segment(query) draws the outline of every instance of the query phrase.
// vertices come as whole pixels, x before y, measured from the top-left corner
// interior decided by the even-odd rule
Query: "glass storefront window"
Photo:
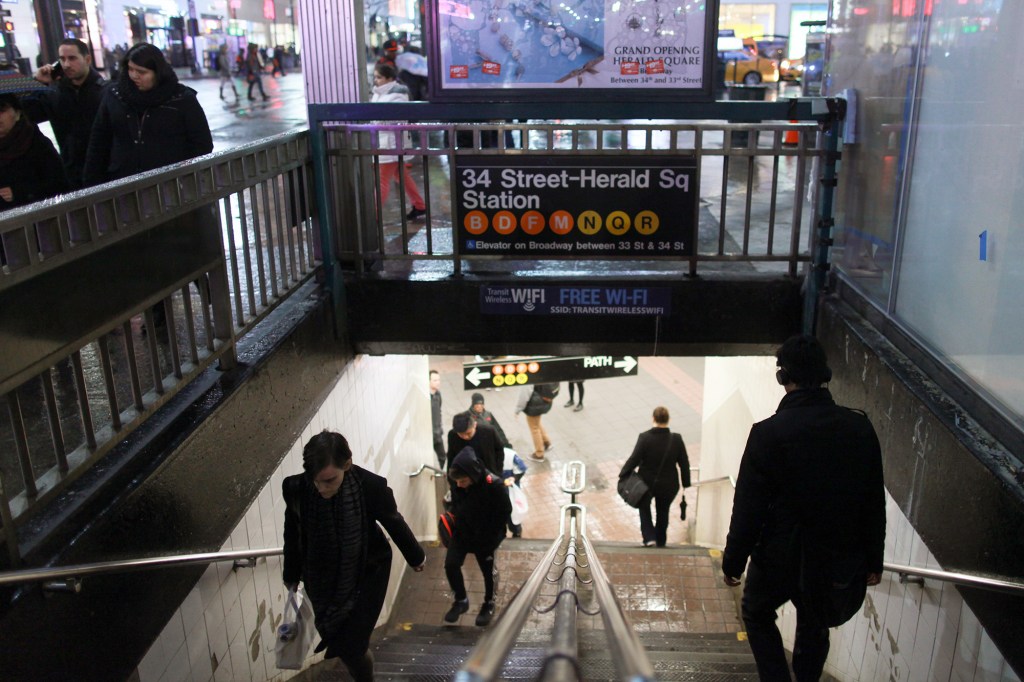
[[[803,58],[805,53],[807,33],[812,29],[801,24],[806,21],[823,21],[827,19],[828,9],[828,4],[794,4],[791,8],[790,16],[788,54],[788,58]]]
[[[775,4],[721,4],[719,8],[719,29],[732,29],[739,38],[774,34],[776,9]]]
[[[919,90],[915,140],[894,313],[950,364],[1003,405],[1019,423],[1024,423],[1024,314],[1024,243],[1019,237],[1018,221],[1024,212],[1024,160],[1021,153],[1024,128],[1019,112],[1024,104],[1024,93],[1012,71],[998,66],[1018,64],[1020,48],[1011,36],[1019,29],[1021,15],[1016,3],[992,1],[978,4],[935,3],[927,28],[928,40],[920,56],[923,67]]]
[[[1020,60],[1015,37],[1021,16],[1019,4],[1001,0],[965,3],[893,3],[889,0],[838,0],[832,9],[825,95],[837,95],[849,88],[856,93],[855,135],[843,145],[836,216],[834,262],[838,270],[957,375],[1019,427],[1024,428],[1024,283],[1024,242],[1016,237],[1018,217],[1024,213],[1024,125],[1018,113],[1024,105],[1024,92],[1012,66]]]
[[[831,19],[823,96],[837,96],[847,89],[854,90],[856,105],[850,132],[843,144],[836,209],[834,264],[883,308],[887,305],[892,282],[896,244],[896,223],[899,188],[907,166],[908,122],[915,69],[913,61],[919,25],[917,18],[894,15],[891,0],[836,2]]]

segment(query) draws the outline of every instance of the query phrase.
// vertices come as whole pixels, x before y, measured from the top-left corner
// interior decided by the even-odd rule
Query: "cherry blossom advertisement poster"
[[[577,97],[580,90],[611,91],[641,90],[651,92],[699,95],[710,92],[710,76],[714,58],[713,24],[717,21],[717,3],[703,0],[433,0],[434,36],[431,69],[434,92],[442,100],[445,96],[491,89],[504,91],[537,90],[574,92]]]

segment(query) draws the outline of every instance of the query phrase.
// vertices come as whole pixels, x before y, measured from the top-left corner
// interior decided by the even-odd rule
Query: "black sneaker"
[[[444,622],[453,623],[457,622],[460,616],[468,611],[469,607],[469,600],[468,599],[458,600],[454,601],[452,606],[444,616]]]
[[[416,221],[422,219],[424,219],[427,213],[426,209],[419,209],[413,208],[406,216],[407,220],[412,221]]]
[[[482,627],[489,625],[495,613],[495,604],[493,601],[489,601],[482,604],[480,611],[475,620],[475,625]]]

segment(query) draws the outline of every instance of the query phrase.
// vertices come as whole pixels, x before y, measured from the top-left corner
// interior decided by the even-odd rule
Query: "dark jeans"
[[[494,596],[494,557],[497,547],[490,550],[477,550],[464,547],[457,542],[453,542],[447,550],[444,567],[449,584],[456,600],[465,600],[467,596],[464,578],[461,570],[467,555],[471,553],[475,556],[484,579],[485,591],[484,601],[492,601]]]
[[[809,620],[802,611],[799,597],[791,587],[787,585],[785,575],[774,579],[752,561],[748,567],[741,609],[751,649],[755,659],[761,681],[771,682],[790,682],[791,678],[785,654],[781,635],[776,624],[776,610],[787,601],[792,601],[797,610],[797,622],[793,655],[793,668],[797,682],[816,682],[820,679],[829,649],[829,629]]]
[[[257,74],[253,74],[254,79],[249,82],[248,95],[248,99],[254,99],[253,94],[253,87],[255,86],[259,88],[259,92],[264,99],[268,98],[264,90],[261,76]]]
[[[569,390],[569,395],[570,401],[573,401],[574,399],[575,388],[578,388],[579,398],[578,404],[582,405],[584,398],[584,386],[582,381],[578,382],[568,382]]]
[[[640,501],[638,508],[642,537],[645,544],[653,541],[659,547],[665,547],[667,540],[667,530],[671,505],[675,495],[657,497],[649,493]],[[651,504],[652,498],[655,505],[655,520],[652,521]]]
[[[442,440],[435,437],[433,441],[433,446],[438,462],[439,466],[442,470],[445,468],[446,458],[445,446]]]

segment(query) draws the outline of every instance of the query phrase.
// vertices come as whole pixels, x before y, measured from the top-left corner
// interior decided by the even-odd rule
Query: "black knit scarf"
[[[0,163],[9,163],[18,159],[25,155],[32,145],[36,129],[36,125],[28,120],[26,116],[22,115],[8,134],[0,139]]]
[[[345,477],[339,492],[330,499],[325,499],[311,486],[306,487],[307,533],[308,545],[304,581],[314,609],[316,623],[324,639],[328,641],[348,617],[352,609],[357,591],[360,569],[364,558],[366,541],[364,528],[365,506],[360,482],[357,475],[349,472]]]
[[[172,75],[163,77],[151,90],[141,92],[125,71],[119,77],[117,87],[117,96],[127,107],[140,114],[150,108],[161,105],[167,101],[175,94],[178,84],[177,77]]]

